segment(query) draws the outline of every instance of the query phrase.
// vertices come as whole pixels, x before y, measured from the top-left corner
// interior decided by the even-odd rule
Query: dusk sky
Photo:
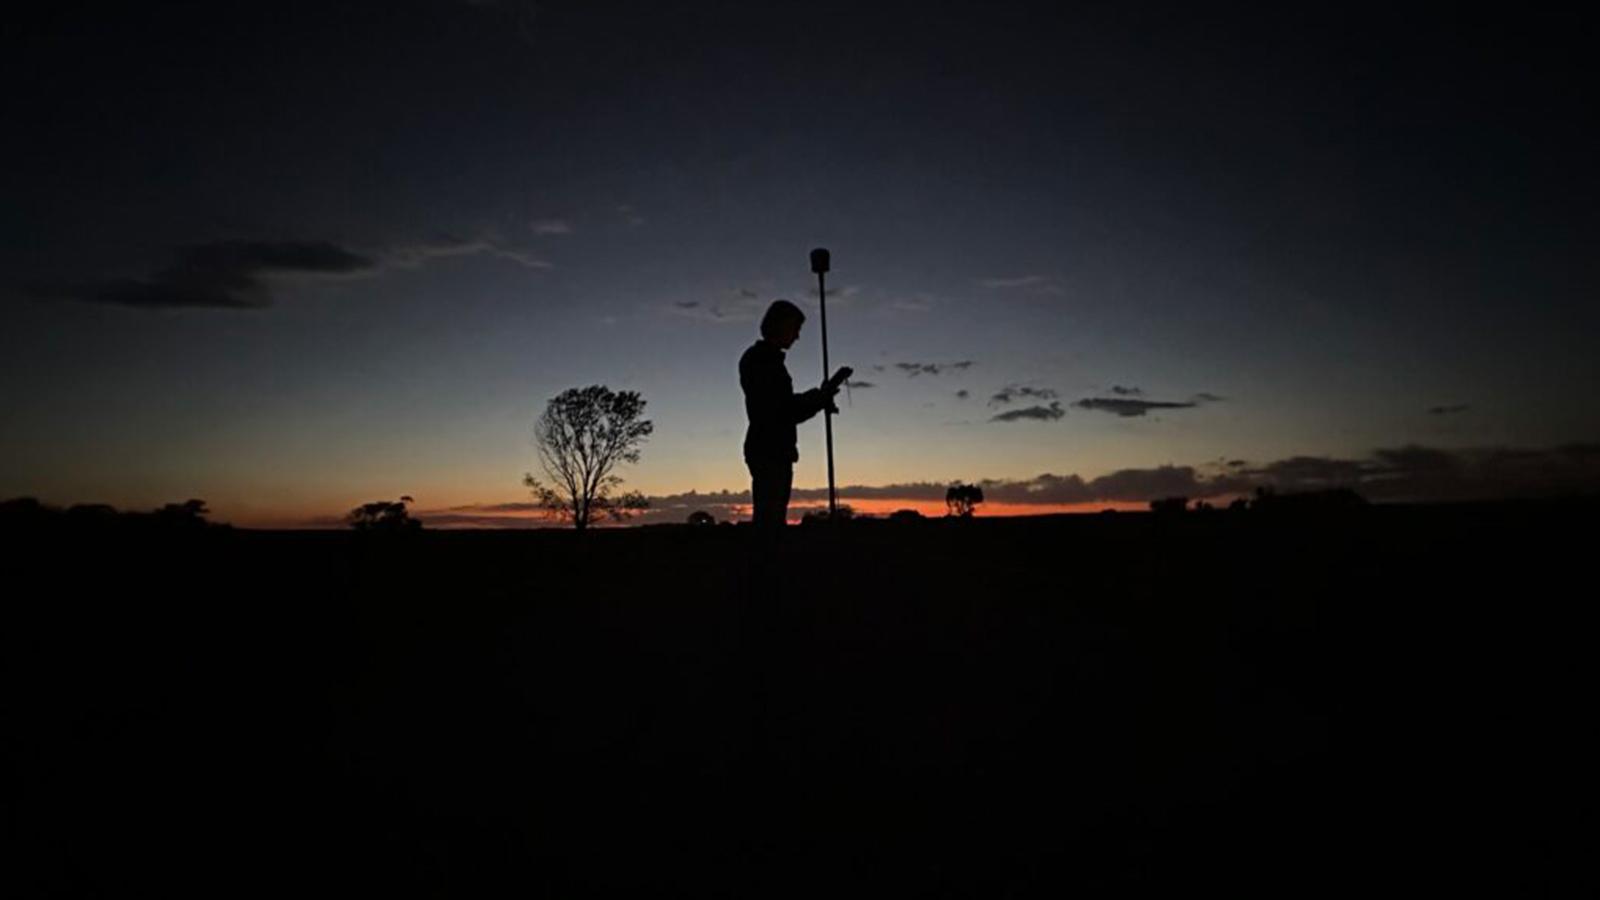
[[[1377,499],[1453,499],[1600,484],[1600,331],[1593,20],[1525,15],[1472,22],[1380,8],[1315,17],[1062,11],[1056,4],[437,2],[47,5],[7,25],[4,284],[0,302],[0,496],[142,508],[198,496],[236,525],[301,525],[333,520],[359,502],[409,495],[446,525],[526,504],[533,421],[552,395],[591,382],[642,392],[655,430],[626,484],[651,496],[748,490],[737,362],[772,299],[794,299],[812,316],[787,362],[799,389],[822,379],[811,247],[829,247],[829,357],[857,371],[834,425],[839,484],[878,487],[882,504],[933,498],[935,484],[995,479],[992,500],[1101,505],[1273,485],[1361,484]],[[826,485],[821,418],[802,426],[796,487]]]

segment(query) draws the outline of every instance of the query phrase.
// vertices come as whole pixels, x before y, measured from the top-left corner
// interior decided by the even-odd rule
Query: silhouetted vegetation
[[[688,515],[687,520],[687,524],[694,526],[708,526],[716,524],[716,519],[711,513],[701,510],[696,510]]]
[[[1268,512],[1327,513],[1357,509],[1367,506],[1368,502],[1354,490],[1347,488],[1288,493],[1279,493],[1266,486],[1257,489],[1251,506],[1253,510]]]
[[[801,525],[813,525],[825,523],[830,521],[845,522],[858,518],[852,506],[840,502],[836,507],[836,512],[832,516],[827,509],[809,510],[803,514],[800,521]]]
[[[524,482],[547,513],[571,521],[579,532],[585,530],[599,514],[621,522],[649,504],[639,491],[615,494],[624,480],[613,472],[621,463],[637,463],[641,455],[639,447],[653,431],[653,423],[642,416],[646,401],[635,391],[614,392],[603,385],[568,389],[550,400],[534,428],[536,451],[548,484],[531,474],[524,475]]]
[[[0,523],[12,525],[23,525],[41,522],[53,515],[59,515],[61,511],[49,509],[34,497],[23,497],[0,501]]]
[[[888,520],[896,522],[903,522],[924,521],[926,517],[920,512],[914,509],[897,509],[889,515]]]
[[[395,533],[416,531],[422,529],[422,523],[418,520],[410,517],[407,506],[413,499],[408,496],[403,496],[397,501],[377,501],[366,503],[351,510],[346,517],[347,524],[357,531],[383,533]]]
[[[972,516],[977,506],[984,502],[984,495],[981,487],[977,485],[958,482],[947,488],[945,499],[950,516],[968,517]]]
[[[207,523],[204,517],[210,513],[204,501],[199,499],[191,499],[181,503],[168,503],[151,514],[164,524],[174,527],[204,527]]]
[[[1176,496],[1152,500],[1149,504],[1151,511],[1159,515],[1169,515],[1186,512],[1189,501],[1187,497]]]
[[[208,510],[204,500],[192,499],[179,503],[169,503],[151,511],[120,511],[108,504],[98,503],[76,504],[63,509],[45,504],[31,496],[0,501],[0,523],[11,528],[50,528],[55,527],[90,528],[143,529],[149,530],[198,529],[223,527],[207,521]]]
[[[1227,512],[1237,514],[1253,511],[1260,512],[1310,514],[1333,514],[1365,507],[1369,504],[1357,491],[1347,488],[1287,493],[1279,493],[1270,487],[1263,486],[1256,489],[1253,498],[1237,497],[1227,505]],[[1216,512],[1216,507],[1206,500],[1195,500],[1191,506],[1189,499],[1184,497],[1168,497],[1150,501],[1149,506],[1153,513],[1168,516],[1186,512],[1203,513]]]

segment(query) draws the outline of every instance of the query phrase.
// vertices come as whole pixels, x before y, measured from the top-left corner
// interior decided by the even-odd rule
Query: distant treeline
[[[1238,512],[1251,510],[1266,511],[1298,511],[1313,512],[1355,509],[1367,506],[1369,502],[1354,490],[1345,488],[1279,494],[1269,487],[1257,487],[1253,498],[1238,497],[1225,508],[1229,511]],[[1150,501],[1150,511],[1160,514],[1173,514],[1187,511],[1208,512],[1218,509],[1205,499],[1196,500],[1191,507],[1189,497],[1175,496]]]
[[[0,525],[14,527],[47,528],[52,527],[93,528],[195,529],[232,527],[207,521],[208,510],[204,500],[191,499],[178,503],[169,503],[150,511],[120,511],[108,504],[77,504],[63,508],[43,503],[31,496],[0,501]]]

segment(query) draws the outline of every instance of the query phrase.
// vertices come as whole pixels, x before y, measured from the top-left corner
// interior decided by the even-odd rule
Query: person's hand
[[[831,398],[826,402],[825,409],[825,413],[836,415],[840,414],[840,411]]]

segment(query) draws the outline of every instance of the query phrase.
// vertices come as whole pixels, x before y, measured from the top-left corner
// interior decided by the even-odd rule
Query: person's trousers
[[[780,545],[785,525],[793,478],[793,462],[764,463],[746,460],[752,479],[752,541],[747,559],[744,592],[743,655],[754,704],[750,747],[753,759],[769,766],[778,741],[776,717],[779,703],[773,693],[778,690],[785,640],[781,610],[783,587]]]
[[[793,466],[792,462],[768,463],[746,461],[752,477],[752,523],[759,527],[781,528],[786,522],[788,504],[791,492],[793,476]]]

